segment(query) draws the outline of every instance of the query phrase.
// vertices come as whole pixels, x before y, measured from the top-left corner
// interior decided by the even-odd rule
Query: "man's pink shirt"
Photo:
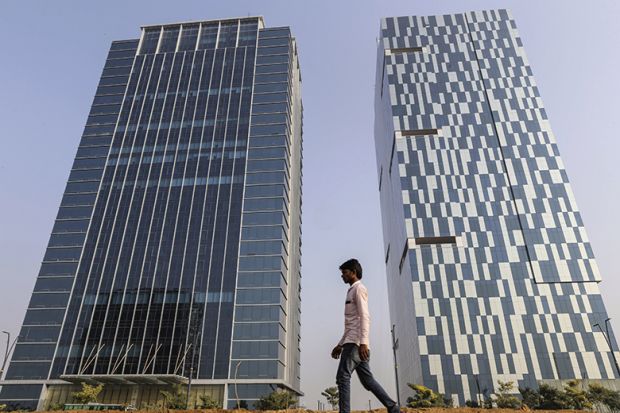
[[[370,318],[368,307],[368,293],[366,288],[359,280],[352,284],[347,293],[346,298],[344,317],[345,332],[339,343],[340,346],[347,343],[353,343],[357,345],[364,344],[369,346],[369,340]]]

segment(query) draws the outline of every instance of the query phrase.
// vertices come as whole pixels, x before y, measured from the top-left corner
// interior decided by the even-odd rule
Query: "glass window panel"
[[[121,108],[121,104],[113,104],[111,105],[97,105],[92,107],[91,110],[90,115],[107,114],[116,114],[117,117]],[[114,122],[116,121],[115,119]]]
[[[225,23],[221,24],[217,48],[233,47],[236,47],[238,22],[232,22],[230,23]]]
[[[265,64],[269,64],[286,63],[289,61],[289,55],[287,54],[283,54],[281,55],[275,55],[261,56],[257,57],[257,65]]]
[[[78,232],[84,232],[88,229],[89,221],[91,221],[87,219],[85,220],[57,220],[53,228],[52,233]]]
[[[61,206],[66,206],[89,205],[93,205],[95,201],[96,197],[95,192],[90,194],[68,194],[64,195],[63,200],[62,198]]]
[[[126,87],[126,85],[118,85],[116,86],[99,86],[96,91],[96,95],[103,95],[120,94],[124,94]]]
[[[69,181],[86,181],[99,180],[103,173],[103,169],[85,169],[83,170],[76,170],[72,171],[69,177]]]
[[[253,105],[252,110],[252,114],[273,113],[284,113],[288,112],[289,108],[288,103],[282,102],[283,103],[265,104],[258,104]]]
[[[288,62],[283,64],[261,65],[256,67],[256,74],[282,73],[288,73]]]
[[[279,304],[283,305],[285,301],[284,296],[279,288],[258,288],[256,289],[239,289],[237,292],[237,304]]]
[[[181,31],[181,36],[179,44],[179,51],[194,50],[196,47],[199,25],[183,25]]]
[[[243,211],[253,211],[276,210],[283,210],[286,208],[286,204],[285,200],[281,197],[275,198],[264,198],[246,199],[243,206]]]
[[[234,399],[235,403],[238,394],[240,400],[245,399],[258,399],[264,396],[269,394],[275,390],[273,385],[267,384],[239,384],[237,385],[230,385],[228,388],[229,395],[229,399]]]
[[[73,207],[60,207],[58,212],[57,219],[71,219],[90,218],[92,210],[92,206],[77,206]]]
[[[55,342],[58,336],[60,326],[23,326],[20,332],[19,342]]]
[[[44,257],[44,261],[78,261],[81,254],[82,247],[78,248],[48,248]]]
[[[287,180],[286,176],[284,172],[264,172],[260,173],[249,173],[246,177],[246,184],[262,184],[279,183],[283,183]]]
[[[38,276],[52,276],[54,277],[59,276],[74,275],[77,270],[77,263],[72,263],[58,262],[56,263],[42,263],[40,271]]]
[[[278,146],[288,146],[288,140],[285,134],[278,136],[268,136],[252,137],[249,142],[251,148],[263,147]]]
[[[258,48],[257,53],[258,56],[272,55],[283,54],[288,54],[289,52],[289,47],[290,46],[287,45],[283,46],[261,47]]]
[[[283,323],[285,320],[285,314],[283,310],[279,305],[265,306],[264,305],[258,306],[253,306],[240,306],[235,309],[235,322],[269,321]]]
[[[285,160],[276,159],[272,160],[248,160],[247,165],[247,172],[268,171],[283,170],[287,168],[287,164],[286,164]]]
[[[65,309],[30,309],[27,310],[23,325],[57,325],[61,324],[64,317]]]
[[[254,148],[250,149],[249,154],[249,159],[255,160],[258,159],[267,159],[288,158],[289,154],[287,148],[280,146],[281,147]]]
[[[115,128],[115,123],[107,125],[86,126],[84,129],[83,135],[109,134],[113,133]]]
[[[286,285],[281,272],[277,271],[275,272],[240,272],[238,275],[238,287],[275,287],[284,288]],[[280,249],[282,244],[280,241]]]
[[[93,105],[118,104],[123,103],[123,99],[124,95],[122,94],[116,94],[114,95],[113,95],[96,96],[93,101]]]
[[[288,113],[277,113],[275,114],[259,114],[251,116],[251,122],[253,130],[257,125],[266,124],[287,123],[289,119]]]
[[[104,68],[105,69],[116,67],[125,67],[130,66],[130,68],[133,64],[133,57],[129,58],[121,59],[110,59],[106,61]]]
[[[159,42],[159,38],[161,31],[161,27],[155,27],[153,28],[149,28],[145,29],[143,36],[140,54],[144,54],[153,53],[156,51],[158,42]],[[121,57],[129,57],[127,56],[118,56]],[[112,51],[109,56],[112,55]]]
[[[284,92],[288,90],[288,83],[284,82],[280,83],[276,83],[256,84],[254,87],[254,92],[257,93],[265,93],[280,92]]]
[[[95,146],[108,145],[111,143],[112,139],[112,135],[108,135],[92,136],[88,136],[82,137],[82,138],[80,142],[80,146],[86,147],[87,146]]]
[[[276,37],[274,38],[260,38],[258,42],[258,46],[260,47],[279,46],[288,46],[291,40],[287,37]]]
[[[264,74],[257,75],[255,79],[255,84],[262,83],[286,82],[287,82],[289,77],[289,76],[288,72],[284,73]]]
[[[256,256],[245,256],[239,257],[239,271],[274,271],[285,270],[285,266],[282,258],[280,255],[274,256],[264,256],[258,255]]]
[[[171,52],[175,52],[179,33],[179,27],[164,27],[164,28],[159,50],[158,53]]]
[[[112,51],[108,53],[107,59],[122,59],[132,57],[136,56],[135,55],[135,50],[123,50],[121,51]]]
[[[46,308],[61,307],[65,307],[68,301],[69,293],[33,293],[30,301],[29,308]]]
[[[131,71],[131,66],[124,66],[120,67],[112,67],[104,68],[104,69],[101,76],[104,77],[121,76],[127,79]]]
[[[279,372],[284,370],[282,364],[275,360],[247,360],[240,364],[238,371],[237,378],[241,379],[246,378],[270,378],[275,379],[279,377]]]
[[[38,277],[35,286],[34,291],[38,292],[51,291],[62,291],[66,292],[71,290],[73,283],[74,277]]]
[[[252,126],[250,136],[252,137],[256,136],[269,135],[286,135],[288,132],[288,128],[286,124],[276,124],[274,125],[260,125]]]
[[[282,196],[286,196],[286,187],[283,185],[259,185],[257,186],[246,186],[245,194],[245,198],[275,197]]]
[[[109,150],[109,146],[104,146],[92,147],[79,147],[75,158],[88,157],[107,157]]]
[[[19,379],[46,379],[48,374],[51,362],[16,362],[18,361],[10,363],[5,379],[9,380],[12,379],[16,380]]]
[[[99,125],[104,124],[115,123],[118,117],[118,113],[112,113],[114,114],[93,115],[88,117],[87,124],[89,126]]]
[[[274,240],[279,239],[285,239],[283,228],[282,226],[258,226],[254,227],[244,227],[242,230],[242,240],[266,240],[270,239]]]
[[[240,245],[240,255],[269,255],[282,254],[284,249],[284,244],[280,241],[243,241]]]
[[[262,29],[259,31],[259,35],[261,39],[265,38],[280,37],[290,37],[290,28],[286,27],[282,27],[284,28],[266,28]]]
[[[38,384],[21,384],[17,385],[3,385],[1,393],[3,400],[7,400],[32,399],[38,399],[42,389],[42,385]],[[17,345],[15,349],[15,353],[17,353],[17,348],[20,345]]]
[[[243,341],[239,342],[233,342],[232,358],[237,359],[278,359],[280,345],[278,341],[250,341],[246,342]]]
[[[243,225],[281,225],[285,219],[283,212],[278,211],[276,212],[263,212],[243,213]]]
[[[129,40],[125,40],[113,41],[110,50],[136,50],[137,47],[139,43],[139,39],[133,39]]]
[[[66,193],[91,192],[97,192],[99,185],[99,181],[94,181],[90,182],[69,182],[65,190]]]
[[[267,103],[284,102],[288,102],[288,93],[269,93],[267,94],[255,94],[253,99],[253,103]]]
[[[219,27],[217,23],[208,23],[202,25],[201,30],[200,41],[199,39],[198,49],[214,49],[216,45],[217,39],[218,27]]]
[[[49,246],[82,246],[86,235],[86,233],[65,233],[63,234],[52,234],[49,242]]]
[[[94,168],[100,169],[104,167],[106,163],[106,157],[101,157],[99,158],[79,158],[75,160],[73,165],[73,169],[96,169]]]
[[[125,85],[127,81],[129,76],[125,75],[123,76],[103,77],[100,79],[99,86],[120,85]]]

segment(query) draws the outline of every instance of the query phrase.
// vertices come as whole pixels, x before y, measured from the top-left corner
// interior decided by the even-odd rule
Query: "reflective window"
[[[259,184],[282,183],[286,182],[287,178],[284,172],[265,172],[261,173],[249,173],[246,177],[246,184]]]
[[[280,352],[284,353],[284,349],[278,341],[241,341],[239,342],[233,342],[232,358],[237,359],[241,359],[245,358],[250,359],[275,359],[279,358]]]
[[[88,228],[89,220],[57,220],[54,226],[52,231],[53,233],[76,232],[85,232]]]
[[[246,199],[243,206],[243,211],[254,211],[277,210],[282,210],[287,209],[286,200],[280,197],[275,198],[262,198]]]
[[[282,274],[279,270],[275,272],[239,272],[237,283],[238,287],[276,287],[285,288],[285,282]]]
[[[149,28],[145,29],[143,36],[141,48],[140,53],[141,54],[155,53],[159,39],[161,31],[160,27],[156,27],[154,28]],[[121,56],[124,57],[129,57],[127,56]],[[108,56],[110,57],[112,53]]]
[[[239,257],[239,271],[267,271],[280,270],[284,271],[286,268],[283,260],[281,256],[277,255],[278,256],[245,256]]]
[[[12,362],[9,366],[5,379],[46,379],[50,368],[50,362]]]
[[[82,248],[48,248],[44,257],[44,261],[77,261],[80,256]]]
[[[266,136],[254,137],[250,140],[249,144],[251,148],[273,146],[288,146],[288,138],[284,135],[277,136]]]
[[[99,180],[103,173],[103,169],[86,169],[82,170],[73,170],[70,174],[69,181],[88,181]]]
[[[125,67],[130,66],[130,68],[133,64],[133,57],[129,58],[121,59],[110,59],[106,61],[104,68],[105,69],[116,67]]]
[[[177,25],[177,27],[164,27],[163,33],[161,41],[159,48],[159,53],[170,52],[175,52],[180,29]]]
[[[256,227],[244,227],[242,230],[242,239],[247,240],[251,240],[284,239],[285,235],[282,226],[258,226]]]
[[[214,49],[216,45],[217,40],[218,28],[219,27],[218,23],[208,23],[202,25],[201,30],[200,38],[198,46],[198,49]]]
[[[288,103],[275,103],[273,104],[265,104],[253,105],[252,112],[254,114],[269,113],[288,112],[289,108]]]
[[[49,242],[49,246],[53,247],[62,246],[82,246],[86,235],[86,233],[65,233],[63,234],[52,234]]]
[[[261,124],[288,123],[289,117],[287,113],[277,113],[275,114],[263,114],[253,115],[251,119],[252,124],[254,129],[256,127],[255,125]]]
[[[285,313],[279,305],[274,305],[272,306],[240,306],[235,309],[235,321],[239,322],[262,321],[270,321],[283,323],[285,319]]]
[[[283,293],[279,288],[258,288],[256,289],[239,289],[237,292],[237,304],[284,304],[285,300]]]
[[[181,31],[181,36],[179,44],[179,51],[194,50],[196,47],[199,25],[183,25]]]
[[[135,55],[135,50],[123,50],[121,51],[110,51],[107,57],[107,59],[122,59],[132,57],[136,56]]]
[[[238,22],[234,21],[236,22],[224,23],[221,24],[218,42],[217,48],[236,47]]]
[[[93,105],[118,104],[122,103],[123,99],[123,94],[115,94],[117,95],[112,95],[96,96],[93,101]]]
[[[56,262],[58,263],[43,263],[39,272],[39,276],[59,276],[74,275],[77,269],[77,263]]]
[[[282,225],[286,219],[284,212],[263,212],[243,213],[243,225]]]
[[[67,302],[69,297],[69,293],[40,293],[34,292],[30,301],[29,308],[56,307],[64,307]]]
[[[14,399],[38,399],[42,389],[42,385],[38,384],[21,384],[17,385],[3,385],[1,394],[3,399],[7,400]],[[15,353],[17,353],[17,348],[20,345],[17,345],[15,349]]]
[[[60,325],[63,319],[65,311],[64,309],[31,309],[27,310],[23,325]]]
[[[61,206],[87,205],[93,205],[96,198],[95,192],[90,194],[67,194],[62,198]]]
[[[287,63],[289,60],[289,55],[285,54],[281,54],[283,55],[275,55],[263,56],[257,57],[257,65],[264,64],[268,64]]]
[[[285,160],[281,159],[275,159],[271,160],[248,160],[247,165],[247,171],[249,172],[268,171],[272,171],[283,170],[287,169],[287,164]]]
[[[279,362],[275,360],[271,361],[263,360],[247,360],[240,364],[237,376],[239,379],[246,378],[273,378],[282,377],[279,373],[284,371],[283,365]]]
[[[97,192],[100,183],[97,179],[97,181],[85,182],[69,182],[66,187],[65,192],[66,193],[92,192]]]
[[[73,284],[74,278],[73,276],[69,277],[38,277],[35,285],[34,292],[60,291],[66,292],[71,290]]]
[[[267,255],[271,254],[274,255],[283,253],[284,246],[281,241],[243,241],[240,245],[240,255]]]
[[[288,85],[285,81],[281,83],[277,83],[255,84],[254,89],[255,93],[265,93],[284,92],[288,90]]]
[[[76,159],[73,165],[73,169],[85,169],[104,168],[106,161],[105,156],[100,158],[90,158]]]
[[[15,347],[12,360],[51,360],[53,357],[56,345],[54,344],[28,344],[19,343]]]
[[[60,328],[60,326],[23,326],[20,332],[19,339],[20,342],[55,342],[57,338]]]
[[[267,38],[261,37],[259,40],[258,45],[259,47],[270,46],[288,46],[290,41],[289,37],[283,37]]]
[[[71,219],[90,218],[92,210],[92,206],[75,206],[73,207],[60,207],[58,212],[57,219]]]
[[[268,94],[255,94],[253,100],[254,103],[262,103],[283,102],[288,102],[288,93],[270,93]]]
[[[100,79],[99,86],[118,85],[125,85],[128,79],[128,75],[122,75],[124,76],[103,77]]]
[[[289,52],[289,47],[290,46],[287,45],[283,46],[263,47],[259,47],[257,50],[257,56],[273,55],[280,54],[288,54]]]

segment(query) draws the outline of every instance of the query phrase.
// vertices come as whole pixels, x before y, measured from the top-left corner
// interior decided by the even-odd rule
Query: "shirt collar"
[[[356,286],[356,285],[361,283],[361,280],[358,280],[352,284],[349,289],[349,290]]]

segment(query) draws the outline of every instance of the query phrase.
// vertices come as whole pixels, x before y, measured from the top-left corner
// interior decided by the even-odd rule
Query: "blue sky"
[[[304,171],[302,333],[302,387],[307,407],[315,407],[321,390],[334,384],[336,363],[328,355],[342,332],[342,298],[346,290],[338,275],[338,264],[354,255],[364,264],[364,280],[370,291],[372,366],[378,379],[395,395],[391,356],[381,228],[372,130],[376,39],[381,16],[441,14],[492,8],[510,8],[515,18],[547,110],[580,209],[601,270],[603,295],[614,326],[620,326],[620,268],[617,264],[620,191],[620,170],[615,165],[620,148],[618,55],[620,4],[614,0],[582,1],[552,0],[540,1],[462,0],[358,1],[162,1],[2,1],[0,5],[0,247],[0,329],[18,333],[109,45],[112,40],[138,37],[140,25],[263,14],[268,26],[289,25],[297,38],[303,77],[304,123]],[[353,408],[376,407],[378,402],[356,384],[353,390]]]

